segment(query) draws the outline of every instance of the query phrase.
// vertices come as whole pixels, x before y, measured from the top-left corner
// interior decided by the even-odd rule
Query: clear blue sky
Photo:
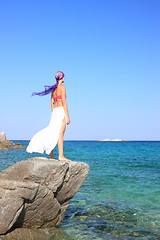
[[[160,140],[160,11],[160,0],[83,0],[79,1],[71,0],[19,1],[6,0],[0,2],[0,69],[0,132],[5,131],[8,139],[30,139],[35,133],[48,125],[51,113],[50,102],[50,96],[38,97],[40,96],[31,97],[32,92],[44,90],[44,85],[53,85],[55,81],[54,74],[61,69],[65,74],[65,84],[67,92],[67,99],[71,123],[66,127],[65,140],[93,140],[109,138],[115,138],[135,140]]]

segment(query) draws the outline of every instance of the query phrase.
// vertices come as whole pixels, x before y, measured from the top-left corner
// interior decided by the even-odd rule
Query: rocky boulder
[[[0,151],[1,149],[8,150],[10,148],[22,148],[26,147],[22,145],[23,144],[17,143],[15,144],[11,141],[6,139],[6,136],[4,132],[1,132],[0,135]]]
[[[33,229],[44,228],[61,225],[67,208],[71,199],[79,189],[88,175],[89,167],[86,163],[80,162],[73,162],[61,161],[40,157],[36,157],[30,159],[15,163],[0,173],[0,234],[4,234],[12,228],[21,228],[21,227]]]
[[[0,143],[5,141],[6,140],[6,136],[4,132],[1,132],[0,135]]]

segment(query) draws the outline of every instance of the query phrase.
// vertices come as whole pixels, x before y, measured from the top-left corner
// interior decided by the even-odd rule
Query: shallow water
[[[65,156],[75,161],[83,161],[90,165],[90,170],[87,178],[78,192],[71,201],[61,227],[66,235],[66,239],[72,239],[76,240],[85,239],[136,239],[160,239],[160,189],[159,185],[160,181],[160,142],[108,142],[86,141],[64,141],[64,148]],[[2,149],[0,152],[0,170],[4,169],[15,162],[36,156],[49,156],[35,153],[33,154],[26,153],[25,149],[15,149],[7,151]],[[13,141],[20,142],[27,147],[28,141]],[[58,155],[57,146],[55,152],[55,159]]]

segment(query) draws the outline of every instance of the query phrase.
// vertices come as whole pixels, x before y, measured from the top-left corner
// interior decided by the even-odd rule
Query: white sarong
[[[32,138],[27,148],[26,149],[27,152],[31,153],[33,152],[44,153],[45,150],[47,155],[51,154],[50,153],[55,147],[58,141],[61,127],[63,121],[65,117],[66,120],[66,116],[63,107],[57,107],[53,109],[51,116],[50,122],[48,126],[35,134]]]

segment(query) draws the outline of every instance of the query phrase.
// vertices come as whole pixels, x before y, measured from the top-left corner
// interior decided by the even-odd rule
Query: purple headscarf
[[[42,96],[46,95],[53,91],[57,88],[59,81],[60,80],[65,76],[63,72],[59,71],[58,71],[55,76],[57,82],[55,82],[57,83],[51,86],[46,86],[48,85],[43,86],[45,87],[45,90],[41,92],[33,92],[32,95],[33,96],[37,95]]]

